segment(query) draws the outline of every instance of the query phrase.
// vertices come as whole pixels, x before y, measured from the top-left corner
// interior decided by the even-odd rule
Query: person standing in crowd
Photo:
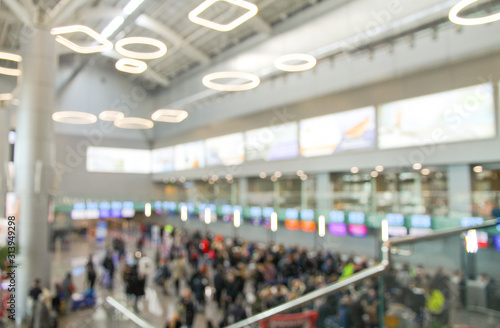
[[[193,325],[195,314],[194,304],[192,300],[191,294],[191,290],[185,288],[182,298],[180,302],[180,306],[183,318],[183,322],[186,327],[187,328],[191,328]]]
[[[198,311],[204,310],[205,300],[205,288],[207,285],[206,271],[207,269],[205,265],[200,268],[196,270],[196,271],[191,278],[189,282],[190,287],[194,294],[197,302],[197,307]]]
[[[181,255],[173,261],[172,264],[172,277],[174,281],[175,291],[176,295],[179,295],[180,289],[180,281],[186,277],[187,271],[187,264],[185,258],[183,254],[179,254]]]
[[[75,288],[73,284],[72,277],[71,273],[69,271],[66,275],[65,279],[63,281],[62,285],[64,298],[66,310],[67,310],[71,308],[72,300],[71,295],[75,292]]]
[[[39,297],[40,294],[42,294],[42,290],[40,286],[40,279],[36,278],[34,281],[33,287],[31,288],[29,292],[29,296],[34,300],[32,301],[37,301]]]
[[[215,293],[214,297],[218,307],[220,310],[222,307],[222,294],[226,287],[226,281],[224,277],[224,272],[222,268],[223,267],[219,267],[215,276],[214,277],[214,283]]]
[[[182,326],[182,322],[180,314],[176,311],[173,315],[171,319],[167,323],[165,327],[166,328],[181,328]]]
[[[95,273],[93,265],[87,264],[86,268],[87,272],[87,280],[89,288],[90,289],[94,289],[94,287],[96,279],[96,273]]]
[[[106,270],[105,274],[103,278],[103,285],[107,288],[111,290],[113,287],[114,270],[115,270],[111,252],[109,251],[108,251],[102,264],[103,268]]]

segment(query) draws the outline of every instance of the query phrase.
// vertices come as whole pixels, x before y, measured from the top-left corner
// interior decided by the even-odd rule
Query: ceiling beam
[[[33,24],[32,20],[28,11],[23,7],[15,0],[4,0],[4,2],[7,6],[17,18],[23,22],[23,24],[28,26],[32,26]]]
[[[92,20],[111,19],[122,14],[124,10],[111,7],[95,7],[93,8],[88,8],[82,9],[79,13],[78,18],[79,18],[85,21],[88,20]]]
[[[0,35],[0,45],[4,45],[10,25],[10,23],[9,21],[5,21],[2,27],[2,29]]]
[[[170,41],[184,53],[193,59],[198,61],[205,65],[207,65],[211,62],[210,57],[193,46],[189,43],[172,29],[163,23],[159,22],[144,14],[142,14],[136,19],[135,23],[140,26],[156,33],[164,37]]]
[[[263,33],[270,35],[272,32],[272,28],[270,24],[268,23],[263,19],[257,15],[258,16],[255,16],[251,19],[249,21],[257,30]]]
[[[28,12],[31,17],[36,17],[37,9],[37,8],[33,2],[32,0],[23,0],[21,1],[24,6],[24,7]]]
[[[49,20],[54,26],[58,26],[58,25],[63,23],[68,17],[72,15],[82,6],[86,3],[86,0],[61,0],[49,13]]]

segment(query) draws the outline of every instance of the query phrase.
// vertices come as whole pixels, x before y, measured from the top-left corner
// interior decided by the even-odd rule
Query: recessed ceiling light
[[[280,171],[276,171],[274,174],[274,176],[278,178],[282,177],[282,173]]]
[[[310,55],[304,54],[288,54],[277,58],[275,61],[275,67],[280,70],[290,72],[298,72],[308,70],[314,67],[317,62],[316,58]],[[305,62],[304,63],[298,64],[287,64],[288,62],[292,62],[295,61]]]
[[[414,163],[412,166],[413,169],[416,170],[420,170],[422,168],[422,164],[420,163]]]
[[[0,52],[0,60],[4,60],[13,61],[18,63],[22,61],[22,57],[18,55],[10,53],[2,52]],[[19,69],[8,68],[4,67],[0,67],[0,74],[12,76],[20,76],[21,74],[21,70]]]
[[[197,24],[219,31],[226,32],[231,30],[235,28],[251,18],[256,15],[258,11],[258,7],[254,4],[243,0],[206,0],[193,10],[189,13],[188,17],[193,23]],[[237,18],[231,22],[226,24],[221,24],[205,19],[199,17],[200,14],[211,6],[218,1],[224,1],[230,3],[248,10],[249,11]]]
[[[151,129],[154,125],[154,123],[150,120],[142,118],[134,117],[124,117],[126,118],[119,119],[115,121],[114,120],[114,125],[119,128],[126,129]]]
[[[167,49],[166,45],[162,42],[156,39],[144,37],[127,37],[129,38],[124,38],[116,42],[115,47],[116,51],[123,56],[132,58],[137,59],[148,60],[155,59],[159,58],[163,56],[167,53]],[[131,51],[124,48],[125,45],[129,45],[132,44],[138,44],[149,45],[158,48],[158,50],[153,52],[141,52]]]
[[[267,176],[268,175],[264,172],[260,172],[259,176],[261,179],[265,179]]]
[[[376,171],[372,171],[370,175],[372,175],[370,176],[374,178],[378,177],[379,173]]]
[[[308,176],[305,174],[304,174],[300,176],[300,178],[303,182],[304,181],[308,179]]]
[[[123,58],[119,60],[118,60],[115,65],[116,69],[123,72],[133,74],[140,74],[144,72],[147,68],[147,64],[144,62],[139,60],[128,58]]]
[[[178,123],[184,120],[184,119],[188,117],[188,112],[183,110],[169,109],[159,109],[153,113],[151,117],[152,120],[161,122],[174,123]]]
[[[500,20],[500,13],[490,15],[481,17],[468,18],[458,17],[459,12],[479,0],[463,0],[458,3],[452,7],[449,13],[449,19],[454,23],[460,25],[480,25],[494,22]]]
[[[304,171],[302,170],[298,170],[296,173],[296,175],[300,177],[300,176],[304,174]]]
[[[479,173],[483,172],[483,167],[480,165],[476,165],[478,166],[474,166],[473,170],[475,173]]]
[[[375,167],[375,171],[379,172],[383,172],[384,171],[384,167],[382,165],[378,165]]]
[[[52,29],[51,32],[52,35],[56,35],[56,41],[74,51],[78,53],[87,54],[100,52],[109,50],[113,49],[113,45],[111,41],[108,40],[104,37],[95,31],[88,27],[83,25],[71,25],[73,26],[57,27]],[[63,34],[78,33],[76,32],[80,32],[85,34],[97,41],[101,43],[100,45],[90,46],[81,46],[76,44],[61,36]]]
[[[75,124],[79,125],[90,124],[97,122],[97,117],[94,115],[89,113],[76,111],[61,111],[53,113],[52,118],[56,122],[68,124]]]
[[[202,83],[208,88],[220,91],[244,91],[252,89],[256,87],[260,84],[260,80],[258,76],[250,73],[240,72],[217,72],[206,75],[202,80]],[[249,82],[242,84],[226,84],[216,83],[212,81],[219,79],[242,79],[249,80]]]
[[[10,93],[6,93],[4,94],[0,94],[0,101],[9,101],[13,99],[13,95]]]
[[[115,111],[107,110],[106,111],[102,111],[99,115],[99,119],[103,120],[104,121],[114,121],[118,119],[120,119],[124,117],[124,113],[119,111]]]
[[[359,168],[357,167],[352,167],[350,170],[351,173],[353,174],[357,174],[359,172]]]
[[[421,174],[425,176],[429,175],[430,173],[430,169],[426,168],[425,168],[421,170]]]

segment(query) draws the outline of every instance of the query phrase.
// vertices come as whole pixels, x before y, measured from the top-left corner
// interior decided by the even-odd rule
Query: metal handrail
[[[269,318],[275,315],[295,309],[319,298],[325,297],[345,288],[352,284],[357,283],[365,279],[378,275],[388,269],[391,263],[391,251],[396,245],[413,244],[420,242],[439,239],[450,236],[473,229],[478,229],[491,227],[500,223],[498,220],[486,220],[483,224],[475,226],[445,229],[429,235],[419,236],[410,236],[392,239],[383,243],[381,249],[382,257],[382,261],[375,266],[362,270],[355,274],[345,279],[315,291],[307,294],[283,304],[255,315],[251,317],[228,326],[225,328],[242,328]]]
[[[156,327],[152,325],[146,321],[136,315],[136,314],[129,310],[124,306],[112,297],[108,296],[105,301],[109,304],[114,308],[119,311],[136,324],[140,327],[143,328],[154,328]]]

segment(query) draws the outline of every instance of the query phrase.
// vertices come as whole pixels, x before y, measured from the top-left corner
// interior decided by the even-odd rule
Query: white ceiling
[[[184,122],[170,129],[157,129],[154,134],[157,138],[188,131],[213,121],[224,119],[224,111],[232,107],[228,116],[245,115],[291,101],[298,101],[327,93],[354,87],[360,84],[431,66],[433,60],[456,60],[452,54],[442,55],[452,49],[464,57],[473,55],[476,50],[465,44],[441,47],[453,37],[438,37],[458,28],[447,20],[449,9],[459,0],[247,0],[259,6],[258,15],[230,32],[219,32],[190,22],[187,14],[203,0],[145,0],[141,5],[110,38],[111,42],[128,36],[145,36],[159,39],[167,44],[169,50],[166,56],[149,62],[149,70],[138,76],[131,76],[114,70],[114,63],[119,56],[113,52],[97,55],[80,55],[60,46],[60,62],[69,64],[61,72],[59,89],[70,83],[86,72],[90,57],[94,67],[106,67],[105,74],[114,75],[111,80],[126,79],[133,84],[142,85],[146,82],[155,87],[152,97],[141,107],[145,118],[158,108],[177,108],[190,110],[190,117]],[[19,53],[23,35],[23,25],[35,23],[35,18],[50,27],[78,24],[86,25],[99,32],[116,16],[120,14],[129,0],[2,0],[0,4],[0,51]],[[228,95],[206,89],[200,81],[205,74],[221,70],[240,70],[257,74],[264,83],[256,90],[237,95]],[[274,68],[273,61],[277,56],[293,52],[303,52],[317,56],[319,63],[315,71],[296,74],[284,73]],[[330,86],[316,85],[316,81],[328,81],[326,74],[335,74],[335,63],[342,63],[344,69],[356,63],[361,56],[366,63],[372,55],[380,53],[387,57],[378,67],[371,67],[357,73],[359,82],[344,71],[343,81],[337,81]],[[479,36],[485,40],[477,49],[478,53],[498,51],[492,30],[483,30],[479,27],[463,27],[470,32],[465,38],[474,40]],[[206,12],[206,17],[218,21],[229,21],[241,13],[232,5],[222,1]],[[499,11],[500,0],[481,0],[478,5],[471,8],[472,15]],[[294,87],[275,92],[272,88],[285,79],[295,82]],[[419,51],[410,56],[407,51],[391,53],[391,49],[398,49],[402,45],[414,46]],[[273,100],[273,94],[281,94],[293,91],[292,97],[281,95]],[[96,104],[93,110],[98,111],[110,103]],[[0,75],[0,86],[11,83]],[[437,43],[419,42],[424,39],[434,38]],[[433,49],[440,49],[440,54],[433,55]],[[318,70],[324,70],[319,78],[315,75]],[[64,95],[65,100],[71,101],[71,95]],[[499,23],[493,23],[496,32]]]

